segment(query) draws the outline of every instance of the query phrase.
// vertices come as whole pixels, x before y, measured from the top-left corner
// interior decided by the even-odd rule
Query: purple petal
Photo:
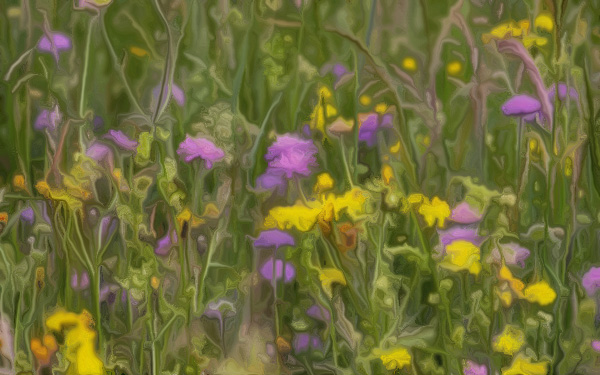
[[[321,320],[327,322],[330,320],[330,314],[328,310],[323,307],[320,306],[316,304],[312,306],[306,311],[307,315],[315,319]]]
[[[287,134],[277,137],[277,140],[269,147],[264,157],[268,162],[268,166],[274,171],[282,171],[288,179],[293,177],[294,173],[304,176],[308,176],[312,173],[311,168],[317,165],[315,154],[318,152],[312,141],[302,139],[295,135]]]
[[[589,296],[592,297],[596,291],[600,286],[600,267],[591,267],[587,273],[583,276],[582,280],[582,284],[586,291]]]
[[[71,41],[70,37],[62,33],[57,32],[55,33],[50,33],[50,38],[46,35],[43,36],[38,43],[38,50],[44,52],[56,53],[54,51],[60,51],[67,50],[71,49]]]
[[[274,276],[273,273],[274,269],[273,264],[273,258],[269,258],[263,265],[260,269],[260,272],[263,277],[268,280],[273,280]],[[295,275],[295,270],[294,266],[290,263],[285,263],[285,283],[289,283],[294,279]],[[275,262],[275,279],[278,280],[282,278],[284,271],[284,262],[278,258]]]
[[[258,177],[257,176],[256,183],[256,188],[261,189],[270,190],[276,188],[279,194],[285,193],[285,189],[287,185],[287,182],[285,178],[285,172],[278,169],[268,168],[266,172]]]
[[[184,161],[188,163],[197,158],[200,158],[204,160],[207,169],[212,168],[212,163],[223,159],[225,155],[224,151],[208,140],[204,138],[193,138],[187,135],[185,140],[180,143],[177,153],[184,158]]]
[[[521,267],[525,267],[525,261],[530,255],[530,251],[516,243],[512,243],[502,244],[492,250],[491,256],[491,260],[497,262],[495,263],[501,264],[503,255],[506,264],[511,265],[520,265]]]
[[[185,103],[185,95],[183,91],[180,87],[173,83],[172,83],[171,87],[171,91],[172,95],[176,102],[180,107],[183,107]],[[153,88],[152,93],[155,100],[158,100],[160,85]],[[164,102],[165,98],[167,91],[167,86],[166,83],[163,92],[163,100]]]
[[[558,90],[556,90],[556,84],[552,84],[548,89],[548,98],[552,104],[555,100],[556,92],[558,91],[559,100],[563,101],[567,98],[567,94],[572,99],[576,101],[579,99],[578,94],[575,88],[569,87],[563,83],[558,83]]]
[[[541,110],[542,108],[540,101],[530,96],[522,94],[514,96],[504,103],[501,108],[504,114],[508,116],[519,116],[531,114],[535,113]]]
[[[86,156],[98,162],[107,161],[112,169],[113,161],[113,157],[111,148],[104,144],[99,142],[95,142],[88,148],[86,152]]]
[[[132,140],[125,135],[122,131],[118,130],[109,130],[109,134],[105,135],[105,138],[110,139],[120,148],[125,150],[132,151],[136,150],[139,144],[137,141]]]
[[[487,375],[488,373],[487,367],[484,364],[480,365],[470,360],[467,360],[464,369],[464,375]]]
[[[157,241],[157,244],[155,248],[155,254],[163,256],[167,254],[171,249],[174,245],[178,243],[178,239],[177,232],[173,230]]]
[[[275,247],[276,249],[282,246],[294,246],[295,242],[294,238],[286,232],[276,229],[272,229],[270,230],[266,230],[261,232],[258,237],[254,242],[254,246],[258,248],[268,248]]]
[[[462,224],[472,224],[480,221],[482,217],[482,214],[478,212],[474,209],[466,202],[461,202],[452,210],[451,219],[455,222]]]
[[[34,128],[40,131],[44,129],[47,129],[51,131],[55,130],[57,126],[62,120],[62,115],[59,110],[57,105],[52,111],[46,109],[42,110],[36,119],[34,124]]]
[[[22,221],[25,222],[29,223],[31,226],[34,222],[35,217],[34,210],[30,207],[28,207],[21,212],[21,216],[20,216]]]
[[[374,146],[377,141],[377,131],[384,128],[392,128],[393,116],[388,113],[381,115],[374,113],[370,113],[366,114],[359,115],[359,140],[365,142],[369,148],[370,147]]]
[[[600,341],[598,340],[593,340],[591,344],[592,347],[595,351],[600,352]]]
[[[477,228],[469,226],[456,226],[446,230],[438,230],[438,234],[441,242],[444,248],[449,244],[457,240],[463,240],[471,242],[477,246],[481,245],[485,239],[479,236],[477,232]]]
[[[295,336],[293,344],[295,352],[297,353],[301,353],[306,351],[309,349],[310,339],[310,335],[307,333],[300,333]]]

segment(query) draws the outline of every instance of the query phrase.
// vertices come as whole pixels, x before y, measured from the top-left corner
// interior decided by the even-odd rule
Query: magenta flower
[[[600,286],[600,267],[591,267],[586,274],[582,277],[582,284],[586,291],[589,296],[592,297]]]
[[[72,45],[70,37],[62,33],[57,32],[55,33],[51,33],[42,37],[38,43],[37,47],[40,52],[45,52],[52,53],[57,61],[59,57],[59,52],[69,50],[72,48]]]
[[[592,348],[597,352],[600,352],[600,341],[598,340],[593,340],[591,343]]]
[[[202,158],[205,162],[206,168],[211,169],[214,162],[223,159],[225,155],[223,150],[210,141],[204,138],[193,138],[187,135],[185,140],[180,143],[177,153],[184,158],[184,161],[188,163],[197,158]]]
[[[480,236],[479,235],[476,227],[470,226],[455,226],[445,230],[437,230],[440,241],[444,248],[449,244],[455,241],[459,240],[463,240],[468,241],[476,245],[476,246],[480,246],[484,241],[486,239]]]
[[[114,164],[113,152],[110,147],[102,143],[98,142],[94,142],[86,151],[86,156],[94,160],[99,163],[104,161],[112,171]]]
[[[180,87],[173,83],[171,86],[171,92],[174,99],[177,104],[181,107],[183,107],[185,103],[185,95],[183,91]],[[153,88],[152,93],[154,100],[158,100],[160,89],[160,85]],[[163,101],[164,103],[167,92],[167,85],[165,84],[163,92]]]
[[[305,176],[309,176],[312,172],[310,168],[317,166],[316,156],[317,150],[312,141],[302,139],[297,136],[288,134],[276,137],[277,139],[267,150],[265,157],[271,170],[282,171],[288,179],[293,177],[294,173]]]
[[[370,147],[374,146],[377,141],[377,132],[381,129],[388,128],[392,128],[392,122],[393,118],[392,114],[387,113],[382,115],[375,113],[371,113],[367,114],[359,114],[359,140],[365,142],[369,148]]]
[[[483,215],[478,211],[472,207],[466,202],[462,202],[456,206],[452,211],[451,220],[457,223],[464,224],[472,224],[480,221]]]
[[[256,183],[256,187],[260,189],[270,190],[276,187],[279,194],[284,194],[287,185],[287,181],[285,177],[285,172],[281,170],[277,169],[270,169],[268,168],[266,172],[258,177],[257,176]]]
[[[27,223],[31,225],[33,224],[35,219],[35,215],[34,211],[30,206],[22,211],[20,217],[22,221]]]
[[[530,255],[530,251],[516,243],[511,242],[506,244],[501,244],[497,247],[493,249],[490,255],[492,261],[501,264],[503,258],[506,265],[520,265],[522,268],[525,267],[525,261]]]
[[[558,96],[561,101],[564,101],[568,96],[572,99],[576,101],[579,99],[578,94],[575,88],[569,87],[563,83],[558,83],[558,89],[556,89],[556,84],[552,84],[548,89],[548,98],[552,104],[555,100],[555,96],[558,91]]]
[[[76,271],[74,271],[71,277],[71,281],[70,283],[72,288],[75,290],[79,291],[84,290],[88,288],[90,284],[90,281],[88,273],[86,271],[82,271],[80,278]]]
[[[322,342],[320,338],[315,335],[311,335],[307,333],[300,333],[296,334],[294,339],[293,344],[294,349],[297,354],[308,351],[310,349],[314,349],[318,350],[322,349]]]
[[[295,242],[294,238],[286,232],[282,231],[278,229],[271,229],[263,231],[259,234],[259,237],[254,240],[254,246],[258,248],[273,248],[277,249],[283,246],[294,246]]]
[[[160,239],[157,242],[155,249],[155,254],[164,256],[168,254],[172,247],[178,243],[178,239],[177,232],[174,230],[168,233]]]
[[[34,123],[34,128],[39,131],[42,131],[43,129],[47,129],[51,131],[55,130],[57,126],[62,120],[62,115],[59,110],[58,106],[55,106],[52,111],[46,110],[48,109],[43,109],[39,114]]]
[[[329,311],[325,308],[316,304],[308,308],[306,312],[308,316],[309,316],[315,319],[321,320],[327,322],[330,320],[330,315]]]
[[[487,375],[488,373],[487,367],[484,364],[480,365],[473,361],[469,360],[467,360],[464,367],[464,375]]]
[[[285,283],[289,283],[295,278],[296,272],[295,268],[292,263],[284,262],[278,258],[275,262],[275,268],[273,262],[273,258],[271,257],[261,266],[260,271],[261,274],[265,279],[270,280],[276,279],[277,281],[283,277]]]
[[[125,150],[132,151],[136,150],[139,144],[137,141],[132,140],[125,135],[122,131],[118,130],[109,130],[108,134],[104,136],[104,138],[112,140],[118,147]]]

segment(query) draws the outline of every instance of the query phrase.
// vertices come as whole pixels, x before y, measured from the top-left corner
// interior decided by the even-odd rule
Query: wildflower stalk
[[[86,86],[88,70],[89,62],[89,55],[90,51],[91,37],[94,26],[96,20],[95,16],[91,21],[88,26],[88,30],[86,39],[84,59],[84,64],[82,72],[81,85],[81,90],[79,106],[79,117],[84,119],[84,110],[85,102]]]

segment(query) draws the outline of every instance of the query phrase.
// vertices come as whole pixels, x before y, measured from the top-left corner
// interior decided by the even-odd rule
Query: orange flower
[[[54,336],[46,334],[43,338],[43,342],[38,338],[32,338],[30,345],[31,350],[38,362],[40,366],[47,366],[50,362],[52,355],[57,351],[58,347]]]

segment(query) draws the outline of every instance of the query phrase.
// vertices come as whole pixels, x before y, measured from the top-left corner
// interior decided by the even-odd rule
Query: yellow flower
[[[546,375],[548,370],[546,362],[532,362],[531,359],[519,354],[514,360],[511,366],[502,370],[502,375]]]
[[[128,49],[130,49],[130,52],[136,56],[141,57],[147,56],[149,52],[144,49],[136,46],[132,46]]]
[[[22,190],[27,191],[27,189],[24,175],[20,174],[18,174],[14,176],[13,181],[13,185],[16,190]]]
[[[204,223],[205,223],[205,220],[192,213],[190,209],[186,207],[177,215],[176,219],[179,223],[179,227],[182,228],[185,222],[189,222],[192,228],[198,227]],[[208,206],[207,209],[208,211]]]
[[[480,261],[480,249],[472,243],[464,240],[456,240],[446,246],[446,250],[447,254],[440,266],[455,272],[462,270],[466,270],[475,275],[479,274],[482,267]]]
[[[528,34],[530,26],[530,22],[527,20],[521,20],[518,24],[513,21],[500,24],[493,28],[490,33],[486,33],[482,35],[482,42],[487,43],[493,39],[504,39],[512,37],[520,37]]]
[[[371,100],[370,96],[366,95],[362,95],[359,97],[359,101],[361,105],[366,106],[370,105],[371,104]]]
[[[493,346],[494,351],[503,353],[507,355],[512,355],[518,351],[524,345],[525,337],[524,332],[515,327],[510,325],[506,325],[502,333],[494,339]]]
[[[317,181],[314,187],[314,191],[321,193],[328,190],[332,189],[334,184],[334,181],[329,173],[325,172],[326,173],[322,173],[317,176]]]
[[[385,114],[388,109],[388,105],[384,103],[380,103],[375,106],[374,111],[379,114]]]
[[[518,297],[522,298],[523,296],[524,283],[520,279],[514,278],[510,270],[504,264],[499,271],[499,279],[507,281],[511,289],[516,293]]]
[[[453,61],[448,64],[446,69],[447,69],[448,74],[454,76],[458,75],[461,72],[462,68],[462,63],[458,61]]]
[[[337,115],[337,109],[333,105],[333,95],[330,89],[324,86],[319,89],[319,101],[315,106],[311,115],[310,122],[310,129],[316,129],[324,133],[327,120],[327,118],[333,117]]]
[[[540,29],[548,32],[552,32],[554,27],[554,23],[552,18],[550,14],[546,12],[544,12],[537,16],[534,21],[534,25],[536,29]]]
[[[402,67],[406,70],[412,72],[416,72],[417,70],[417,63],[415,59],[411,57],[407,57],[403,59],[402,63]]]
[[[437,222],[438,227],[443,228],[445,224],[445,219],[449,217],[451,213],[449,205],[444,201],[435,196],[430,204],[427,200],[421,204],[419,208],[419,212],[424,218],[428,225],[429,226],[433,226]]]
[[[556,299],[557,295],[555,291],[551,288],[547,282],[542,280],[542,281],[531,284],[526,287],[524,291],[524,298],[533,303],[537,303],[543,306],[549,305]]]
[[[389,185],[391,180],[394,178],[394,173],[392,168],[388,164],[384,164],[382,167],[382,177],[386,185]]]
[[[334,268],[325,268],[327,269],[322,269],[319,278],[321,282],[323,288],[326,294],[332,299],[332,289],[334,282],[342,285],[347,285],[347,283],[343,273],[339,270]]]
[[[72,211],[76,211],[82,209],[83,205],[81,199],[86,200],[91,194],[85,190],[77,191],[75,189],[51,188],[46,181],[40,180],[35,186],[36,190],[46,198],[56,201],[61,201],[67,204],[67,205]]]
[[[535,45],[539,46],[543,46],[547,44],[548,41],[547,38],[538,36],[534,34],[523,37],[522,42],[525,47],[528,48]]]
[[[151,287],[155,290],[157,290],[159,288],[160,284],[160,279],[154,276],[152,276],[151,279]]]
[[[319,218],[324,221],[338,220],[341,213],[345,211],[351,218],[355,219],[364,213],[364,207],[368,196],[364,191],[358,188],[354,188],[341,196],[337,196],[333,194],[325,195],[321,197],[321,201],[312,201],[308,203],[309,207],[301,203],[297,203],[293,206],[281,207],[276,207],[270,210],[269,214],[265,221],[264,225],[269,228],[276,227],[283,230],[295,227],[302,232],[310,231],[316,223]]]
[[[390,152],[395,154],[396,153],[400,151],[401,146],[401,142],[399,140],[397,143],[390,147]]]
[[[387,370],[392,370],[401,369],[411,363],[411,356],[407,349],[403,348],[398,348],[393,350],[381,353],[379,357]]]
[[[89,312],[85,310],[80,314],[69,312],[62,310],[58,310],[46,319],[46,326],[51,330],[59,332],[65,331],[65,337],[64,346],[66,350],[66,357],[69,362],[68,374],[79,375],[103,375],[104,367],[95,350],[96,331],[93,328],[94,322]]]

